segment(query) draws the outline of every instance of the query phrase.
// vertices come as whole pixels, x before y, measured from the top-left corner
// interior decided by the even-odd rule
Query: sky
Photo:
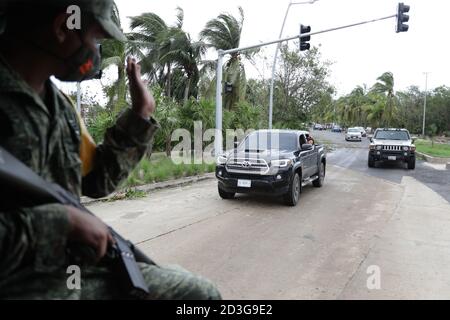
[[[347,93],[357,85],[366,84],[370,86],[376,82],[376,78],[386,71],[393,71],[396,90],[402,90],[411,85],[416,85],[423,89],[425,85],[425,72],[429,72],[428,87],[432,88],[442,85],[450,85],[450,44],[446,34],[450,29],[449,19],[450,1],[442,0],[403,0],[410,8],[409,32],[403,33],[395,33],[396,18],[392,18],[388,20],[319,35],[312,37],[311,44],[316,46],[321,45],[322,58],[333,61],[331,81],[341,95]],[[127,31],[129,23],[127,17],[147,12],[153,12],[159,15],[168,23],[175,23],[175,10],[178,6],[184,9],[185,15],[184,29],[196,39],[208,20],[223,12],[227,12],[238,15],[238,5],[244,9],[245,19],[242,35],[241,46],[251,45],[273,40],[278,38],[285,13],[290,0],[229,0],[225,1],[209,0],[167,0],[163,1],[141,0],[116,0],[122,17],[122,23]],[[311,26],[313,32],[353,23],[396,14],[398,1],[389,0],[320,0],[312,4],[300,4],[291,6],[284,31],[285,37],[298,35],[300,23]],[[270,69],[261,65],[255,70],[247,70],[250,76],[257,77],[261,74],[270,75]],[[272,56],[276,46],[269,46],[264,51],[268,56]]]
[[[428,85],[429,90],[442,85],[450,86],[450,45],[446,34],[450,29],[448,14],[450,10],[450,1],[442,0],[403,0],[410,8],[409,32],[403,33],[395,33],[396,18],[313,36],[310,45],[319,46],[324,60],[332,61],[330,82],[336,87],[338,96],[349,93],[355,86],[366,84],[370,87],[376,82],[377,77],[387,71],[393,72],[395,81],[395,90],[403,90],[412,85],[418,86],[423,91],[425,87],[425,72],[429,72]],[[166,0],[162,1],[144,0],[116,0],[121,15],[123,28],[129,32],[129,17],[152,11],[159,15],[169,24],[175,23],[176,7],[184,8],[185,18],[184,28],[195,40],[207,21],[226,11],[238,16],[238,5],[244,9],[245,20],[241,38],[241,46],[251,45],[278,39],[284,16],[290,0]],[[300,23],[311,26],[313,32],[396,14],[398,2],[393,0],[319,0],[313,4],[300,4],[291,6],[283,35],[286,37],[298,35]],[[248,77],[270,76],[270,68],[261,61],[256,68],[250,65],[246,66]],[[271,64],[276,46],[265,47],[264,52]],[[211,53],[214,59],[216,54]]]

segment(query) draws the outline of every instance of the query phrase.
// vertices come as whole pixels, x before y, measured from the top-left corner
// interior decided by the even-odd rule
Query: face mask
[[[83,44],[70,58],[64,60],[69,69],[66,75],[58,78],[58,79],[62,81],[73,82],[80,82],[93,79],[100,79],[102,74],[101,67],[101,45],[97,43],[95,51],[88,47]]]
[[[81,41],[81,46],[73,55],[68,58],[62,58],[45,48],[32,41],[28,42],[40,50],[50,55],[59,60],[67,66],[68,70],[64,76],[56,76],[60,81],[67,82],[80,82],[93,79],[101,79],[102,74],[101,65],[101,45],[97,43],[95,51],[88,47]]]

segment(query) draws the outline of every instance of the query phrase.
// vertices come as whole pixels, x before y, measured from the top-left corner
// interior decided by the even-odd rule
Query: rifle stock
[[[73,206],[89,214],[94,215],[78,201],[78,199],[60,186],[45,181],[25,165],[0,146],[0,192],[1,196],[0,209],[5,210],[16,209],[20,207],[30,207],[45,204],[56,203]],[[121,281],[122,290],[127,294],[135,298],[144,298],[149,294],[148,289],[137,262],[156,265],[150,258],[110,227],[109,227],[111,234],[115,240],[116,244],[108,249],[108,257],[113,260],[114,269]]]

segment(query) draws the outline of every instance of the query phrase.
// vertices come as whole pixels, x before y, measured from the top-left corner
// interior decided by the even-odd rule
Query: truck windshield
[[[297,139],[297,135],[294,133],[285,133],[263,132],[257,132],[249,135],[239,147],[240,150],[259,152],[267,150],[285,150],[294,151],[298,149]]]
[[[400,131],[388,130],[390,131],[384,130],[380,130],[379,132],[378,130],[374,138],[380,140],[409,140],[409,134],[405,131]]]

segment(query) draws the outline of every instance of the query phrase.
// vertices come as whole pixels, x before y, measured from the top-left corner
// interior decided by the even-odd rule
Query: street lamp
[[[423,120],[422,136],[425,137],[425,132],[426,114],[426,106],[427,102],[428,80],[428,74],[431,72],[424,72],[425,78],[425,92],[424,103]]]
[[[274,83],[274,75],[275,75],[277,59],[279,50],[280,50],[281,44],[282,43],[278,43],[275,54],[272,69],[272,73],[270,87],[269,108],[269,129],[272,129],[273,105]],[[281,39],[284,29],[290,8],[294,5],[307,4],[312,4],[318,1],[319,0],[314,0],[299,2],[292,2],[292,0],[291,1],[288,5],[282,26],[280,33],[279,39]]]

